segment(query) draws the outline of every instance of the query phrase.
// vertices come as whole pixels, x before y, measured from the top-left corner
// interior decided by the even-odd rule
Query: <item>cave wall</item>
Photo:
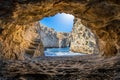
[[[78,52],[76,53],[80,52],[79,53],[91,54],[95,54],[99,53],[98,44],[97,45],[97,40],[96,36],[92,33],[90,29],[85,26],[81,23],[81,19],[75,18],[74,20],[74,24],[72,29],[71,36],[70,50],[74,52]]]
[[[76,17],[81,19],[83,24],[91,29],[93,33],[97,36],[99,44],[100,53],[103,55],[108,56],[116,55],[119,52],[120,48],[120,23],[120,1],[118,0],[1,0],[0,3],[0,43],[1,55],[3,55],[4,58],[6,54],[10,59],[14,57],[10,57],[7,55],[13,55],[13,53],[12,49],[18,50],[14,48],[16,47],[11,47],[11,45],[15,46],[13,39],[8,39],[13,37],[9,37],[11,36],[17,36],[16,32],[18,27],[17,25],[22,25],[21,27],[21,29],[23,25],[25,26],[28,24],[39,20],[46,16],[51,16],[59,12],[63,12],[67,13],[72,14]],[[8,33],[7,35],[3,35],[6,33]],[[4,52],[4,49],[8,51]],[[22,32],[21,30],[20,35]]]
[[[13,24],[8,26],[6,30],[5,28],[2,32],[2,34],[0,38],[1,47],[0,50],[1,48],[1,53],[0,57],[4,59],[17,59],[22,60],[30,58],[39,56],[43,54],[43,51],[40,50],[43,50],[43,46],[41,42],[37,43],[33,40],[37,40],[35,39],[40,38],[38,32],[37,34],[37,30],[38,30],[36,25],[34,24],[36,23],[31,23],[27,25],[17,25]],[[36,45],[38,46],[33,46]]]

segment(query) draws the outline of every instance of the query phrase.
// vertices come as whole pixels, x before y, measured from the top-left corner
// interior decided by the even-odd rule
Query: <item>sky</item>
[[[40,19],[40,23],[46,26],[54,29],[55,31],[60,32],[68,32],[72,31],[72,29],[74,21],[72,20],[74,20],[74,16],[69,14],[61,13],[59,13],[54,16],[50,17],[46,17],[41,20]]]

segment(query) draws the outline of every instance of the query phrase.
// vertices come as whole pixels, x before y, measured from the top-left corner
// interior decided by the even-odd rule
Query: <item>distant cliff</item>
[[[68,47],[70,43],[69,37],[69,33],[61,32],[57,32],[57,38],[59,39],[58,44],[59,42],[59,47]]]
[[[67,37],[69,34],[68,33],[56,32],[54,29],[50,28],[47,27],[39,23],[40,27],[39,25],[40,29],[40,33],[41,39],[45,48],[50,48],[55,47],[53,48],[58,47],[65,47],[69,46],[69,42]]]

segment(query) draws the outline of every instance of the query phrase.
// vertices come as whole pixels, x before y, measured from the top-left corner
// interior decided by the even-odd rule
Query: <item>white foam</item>
[[[49,51],[44,51],[46,57],[47,56],[77,56],[84,55],[86,54],[79,53],[75,53],[70,51],[68,52],[51,52],[48,50]]]

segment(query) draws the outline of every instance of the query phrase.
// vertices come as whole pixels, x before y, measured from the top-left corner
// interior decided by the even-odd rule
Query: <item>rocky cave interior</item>
[[[94,56],[87,57],[88,60],[84,60],[86,59],[81,57],[79,63],[75,62],[78,64],[81,64],[82,68],[79,66],[80,70],[73,69],[73,67],[69,70],[64,69],[63,72],[65,71],[66,75],[60,75],[55,72],[57,77],[56,78],[54,73],[52,76],[54,75],[54,77],[52,77],[48,74],[50,78],[49,80],[59,80],[58,78],[62,79],[62,80],[70,80],[72,77],[72,80],[80,79],[83,80],[102,80],[106,79],[110,80],[114,80],[120,79],[120,67],[119,69],[120,64],[119,60],[120,46],[120,1],[118,0],[10,0],[4,1],[6,0],[1,0],[0,3],[0,56],[0,74],[1,72],[0,78],[4,80],[10,79],[12,80],[14,79],[19,80],[17,79],[23,80],[23,78],[27,80],[29,80],[31,75],[33,75],[32,80],[36,80],[38,79],[34,77],[39,77],[39,80],[43,72],[42,72],[38,69],[42,69],[37,61],[32,62],[31,59],[43,55],[44,48],[42,43],[40,40],[41,36],[38,35],[37,32],[39,33],[40,28],[36,26],[39,26],[36,21],[37,21],[43,18],[43,17],[52,16],[59,12],[63,12],[68,13],[73,15],[77,18],[81,18],[81,23],[88,27],[95,35],[97,39],[97,42],[100,56]],[[33,45],[37,45],[37,47],[34,51],[32,55],[27,53],[29,53],[28,47],[29,48],[31,44]],[[46,61],[46,65],[50,64],[52,65],[53,64],[51,60],[47,59],[40,59],[38,61],[44,64],[44,61]],[[71,73],[75,71],[78,73],[76,73],[67,75],[67,71],[71,71]],[[75,58],[71,58],[69,59],[64,63],[68,65],[70,59],[71,60]],[[60,60],[55,62],[57,63],[61,63]],[[57,69],[62,70],[61,68],[57,68],[56,71],[59,70]],[[22,70],[25,70],[25,73],[22,73]],[[45,78],[46,76],[44,73],[43,77]],[[77,72],[82,71],[81,74]],[[32,69],[36,67],[36,70]],[[114,72],[114,75],[110,74]],[[92,57],[95,59],[91,60]],[[47,71],[49,72],[47,73],[53,73],[51,72]],[[60,76],[64,77],[63,79]],[[105,75],[101,74],[105,73]],[[85,62],[85,64],[82,63]],[[20,65],[23,64],[23,66]],[[33,70],[33,72],[30,71]],[[75,57],[78,58],[80,57]],[[24,61],[27,60],[29,61]]]

